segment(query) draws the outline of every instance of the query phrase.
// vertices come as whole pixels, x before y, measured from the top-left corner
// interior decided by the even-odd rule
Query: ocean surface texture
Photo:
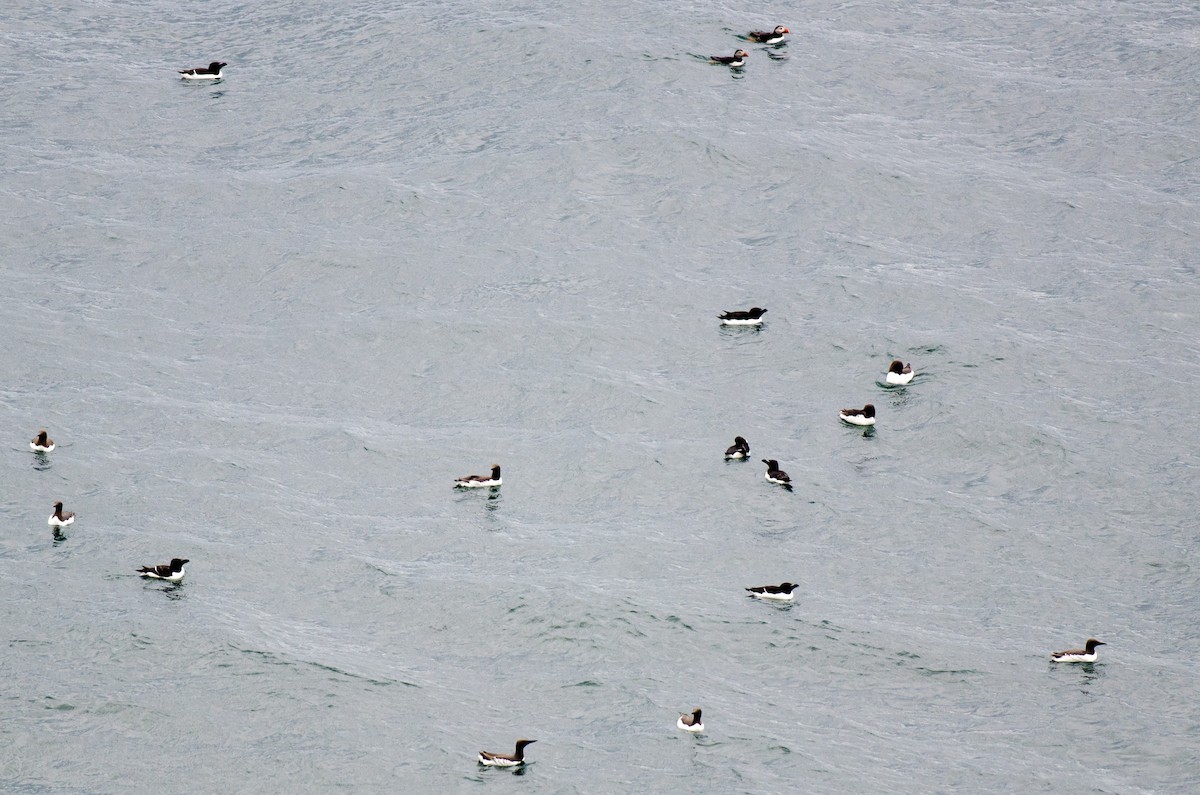
[[[9,0],[2,9],[0,392],[0,792],[15,795],[158,793],[1195,793],[1200,791],[1200,575],[1198,517],[1200,5],[1152,0],[666,4],[637,0],[530,3],[95,0],[61,3]],[[510,752],[518,737],[537,739],[518,773],[477,766],[478,750]],[[137,567],[190,558],[180,587],[139,580]],[[1096,664],[1052,665],[1049,652],[1105,640]],[[455,492],[454,477],[488,470],[503,465],[502,488]],[[798,581],[794,604],[762,603],[744,587]],[[762,328],[721,328],[718,313],[767,306]],[[184,84],[175,70],[228,61],[222,83]],[[782,23],[792,34],[781,47],[751,45],[738,36]],[[877,406],[873,432],[840,424],[839,408]],[[918,373],[906,389],[881,385],[893,357]],[[57,499],[79,519],[57,534],[46,522]],[[740,72],[706,62],[741,47],[751,54]],[[791,474],[791,492],[764,480],[766,457]],[[702,707],[705,733],[679,732],[676,717]],[[722,461],[736,434],[750,441],[749,462]],[[43,426],[59,446],[43,458],[27,442]]]

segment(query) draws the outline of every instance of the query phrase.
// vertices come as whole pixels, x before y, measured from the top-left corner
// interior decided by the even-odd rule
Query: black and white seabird
[[[686,731],[694,733],[699,733],[704,731],[704,727],[701,721],[701,708],[695,708],[690,715],[686,713],[681,714],[677,722],[677,728]]]
[[[783,601],[794,601],[794,596],[793,591],[799,586],[789,582],[785,582],[779,585],[771,585],[752,587],[747,587],[745,590],[749,592],[752,597],[763,599]]]
[[[875,415],[875,407],[871,404],[867,404],[861,409],[855,409],[849,408],[840,410],[839,416],[841,420],[849,424],[860,426],[874,426],[876,422]]]
[[[899,386],[906,385],[912,381],[914,374],[910,365],[902,363],[900,360],[893,360],[885,377],[886,384]]]
[[[773,31],[751,31],[747,36],[749,39],[759,43],[770,44],[777,44],[783,41],[786,34],[790,34],[790,30],[784,26],[780,25],[775,27]]]
[[[1091,663],[1096,661],[1098,657],[1096,647],[1108,644],[1094,639],[1088,639],[1085,644],[1085,649],[1075,649],[1051,653],[1051,658],[1053,662],[1071,663]]]
[[[53,440],[49,438],[45,429],[41,429],[35,438],[30,441],[30,449],[36,452],[42,453],[51,451],[55,449],[55,444]]]
[[[724,311],[719,317],[723,325],[761,325],[762,321],[762,316],[769,310],[762,308],[755,307],[749,310]]]
[[[710,62],[724,65],[732,67],[740,67],[744,65],[745,61],[749,54],[745,50],[739,49],[731,56],[710,56]]]
[[[515,752],[511,755],[480,751],[478,755],[478,762],[486,766],[509,767],[516,767],[524,764],[524,750],[527,745],[537,742],[536,740],[520,739],[516,742]]]
[[[75,512],[63,512],[63,504],[60,500],[59,502],[54,503],[54,513],[48,518],[48,524],[52,526],[66,526],[72,524],[75,520]]]
[[[455,487],[472,488],[495,487],[502,485],[501,468],[499,464],[493,464],[491,474],[489,475],[472,475],[464,476],[455,480]]]
[[[183,80],[218,80],[223,78],[222,69],[228,64],[225,62],[213,61],[206,67],[202,67],[182,70],[178,70]]]
[[[183,565],[191,561],[185,559],[173,558],[169,564],[162,564],[154,566],[145,566],[138,569],[138,573],[144,578],[164,580],[170,582],[180,582],[186,573]]]
[[[767,465],[767,469],[765,478],[770,482],[786,486],[790,486],[790,478],[787,473],[779,469],[777,460],[771,459],[764,459],[761,461]]]
[[[751,451],[746,440],[740,436],[736,436],[733,445],[726,449],[724,456],[725,460],[745,460]]]

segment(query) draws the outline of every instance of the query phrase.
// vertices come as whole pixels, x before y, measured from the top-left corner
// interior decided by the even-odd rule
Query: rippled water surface
[[[162,2],[13,3],[0,10],[7,74],[0,86],[3,323],[0,490],[1,791],[14,793],[221,792],[867,792],[1191,793],[1200,790],[1195,404],[1200,347],[1196,259],[1200,9],[1168,2],[838,3],[782,7],[596,3]],[[476,750],[509,751],[520,736],[538,739],[520,776],[476,766]],[[180,588],[144,583],[133,570],[177,556],[192,559]],[[501,490],[454,493],[453,477],[503,464]],[[1052,666],[1048,652],[1104,639],[1097,665]],[[794,605],[748,600],[743,586],[799,581]],[[880,414],[873,433],[839,425],[836,410],[873,402]],[[762,328],[721,329],[718,311],[768,306]],[[174,69],[228,61],[221,84],[183,85]],[[747,46],[737,35],[781,23],[793,32],[783,47]],[[892,357],[912,362],[918,377],[903,390],[879,384]],[[702,706],[706,733],[693,737],[674,728],[677,713]],[[751,441],[751,462],[725,463],[720,455],[738,433]],[[45,523],[57,498],[79,519],[57,536]],[[778,458],[794,491],[765,482],[759,458]],[[741,46],[752,54],[741,72],[704,62]],[[59,448],[38,458],[26,442],[43,425]]]

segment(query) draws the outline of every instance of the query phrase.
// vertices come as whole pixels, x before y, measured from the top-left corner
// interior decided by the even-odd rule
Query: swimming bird
[[[710,62],[725,65],[732,67],[740,67],[744,65],[745,61],[749,54],[745,50],[739,49],[731,56],[710,56]]]
[[[54,503],[55,512],[48,518],[48,524],[52,526],[66,526],[72,524],[75,520],[75,512],[63,512],[63,504],[60,500],[59,502]]]
[[[746,440],[740,436],[736,436],[733,445],[726,449],[724,456],[725,460],[743,460],[748,457],[750,450],[749,446]]]
[[[686,713],[681,714],[677,722],[677,728],[686,731],[694,733],[699,733],[704,731],[704,727],[701,721],[701,708],[695,708],[690,715]]]
[[[762,316],[769,310],[761,308],[755,307],[747,311],[727,311],[718,316],[723,325],[761,325],[762,321]]]
[[[756,42],[767,44],[776,44],[782,42],[786,34],[790,33],[789,29],[781,25],[775,27],[773,31],[752,31],[746,35],[748,38]]]
[[[169,564],[162,564],[154,566],[145,566],[138,569],[138,573],[144,578],[164,580],[170,582],[180,582],[185,576],[184,564],[191,562],[187,559],[173,558]]]
[[[478,762],[486,766],[509,767],[524,765],[524,750],[527,745],[537,742],[536,740],[520,739],[516,743],[515,752],[511,755],[480,751],[478,755]]]
[[[773,459],[770,460],[764,459],[761,461],[767,465],[767,469],[765,477],[769,482],[787,486],[790,486],[790,478],[787,473],[778,468],[778,461]]]
[[[894,360],[891,364],[885,378],[886,383],[890,385],[906,385],[913,380],[914,374],[910,365],[905,364],[898,360]]]
[[[493,464],[491,475],[469,475],[456,479],[455,483],[455,487],[470,488],[495,487],[502,485],[501,468],[499,464]]]
[[[51,451],[55,449],[55,445],[53,440],[49,438],[45,429],[41,429],[35,438],[30,441],[31,451],[42,453]]]
[[[223,78],[222,69],[228,64],[225,62],[212,61],[209,66],[183,70],[178,70],[183,80],[218,80]]]
[[[874,426],[876,422],[875,417],[875,409],[873,404],[867,404],[861,409],[841,409],[839,415],[841,420],[849,424],[861,426]]]
[[[1088,639],[1085,644],[1086,649],[1075,649],[1051,653],[1051,658],[1053,662],[1068,662],[1091,663],[1096,661],[1098,657],[1096,647],[1107,644],[1095,639]]]
[[[752,587],[748,587],[744,590],[749,591],[751,596],[755,598],[784,601],[794,601],[794,596],[793,591],[799,586],[789,582],[785,582],[779,585],[771,585]]]

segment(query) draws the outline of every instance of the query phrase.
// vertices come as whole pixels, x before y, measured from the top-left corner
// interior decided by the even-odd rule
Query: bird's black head
[[[191,561],[187,559],[172,558],[170,565],[173,570],[178,570],[182,569],[183,565]]]
[[[213,72],[217,72],[221,70],[221,69],[228,64],[226,62],[222,62],[212,61],[209,66],[209,71]]]
[[[743,447],[748,447],[748,443],[744,438],[740,436],[736,436],[734,441],[736,445]]]
[[[777,469],[777,461],[775,460],[762,459],[763,463],[767,464],[769,469]]]
[[[516,746],[517,750],[519,751],[528,745],[537,742],[536,740],[521,739],[517,741]]]
[[[870,418],[875,417],[875,407],[871,404],[866,404],[863,408],[862,412],[864,416]]]
[[[1095,639],[1088,639],[1085,645],[1088,653],[1094,652],[1095,648],[1100,645],[1107,645],[1106,643],[1099,641]]]
[[[61,511],[63,507],[63,503],[60,501],[54,503],[54,507],[56,510],[56,512],[61,512]]]
[[[899,360],[894,360],[891,364],[889,368],[889,372],[899,374],[903,374],[903,363]]]

